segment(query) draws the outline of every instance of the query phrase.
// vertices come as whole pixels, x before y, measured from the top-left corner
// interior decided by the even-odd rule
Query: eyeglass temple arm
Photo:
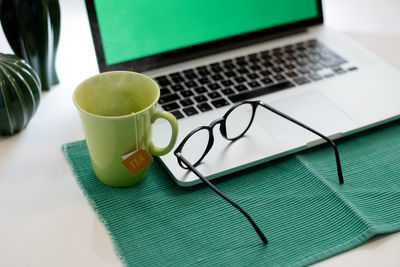
[[[265,244],[269,243],[267,239],[260,229],[249,215],[236,203],[223,193],[217,188],[207,179],[191,164],[179,153],[175,155],[178,156],[183,163],[190,168],[190,170],[194,173],[207,185],[216,193],[232,205],[244,215],[250,223],[264,244]]]
[[[337,148],[333,141],[329,138],[320,133],[304,124],[289,116],[277,110],[263,102],[260,101],[259,104],[265,108],[278,115],[302,127],[315,134],[319,136],[330,144],[334,150],[336,161],[339,184],[343,184],[344,182],[342,170],[339,155],[338,149]]]

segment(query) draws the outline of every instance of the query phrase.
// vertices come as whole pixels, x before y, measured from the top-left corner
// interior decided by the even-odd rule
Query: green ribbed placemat
[[[216,185],[244,208],[253,218],[271,242],[264,247],[246,219],[237,211],[204,185],[187,188],[177,186],[157,160],[151,166],[148,179],[136,186],[122,189],[107,187],[97,180],[92,170],[85,141],[79,141],[63,145],[63,150],[84,193],[111,235],[115,248],[121,259],[127,266],[255,266],[286,265],[301,266],[313,263],[357,246],[376,234],[400,230],[400,123],[396,122],[338,142],[346,184],[338,186],[333,153],[329,147],[323,146],[246,170],[215,181]]]

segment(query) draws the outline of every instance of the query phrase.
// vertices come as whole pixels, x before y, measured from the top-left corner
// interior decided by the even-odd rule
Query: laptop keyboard
[[[305,41],[230,59],[161,76],[154,77],[160,87],[161,94],[159,102],[163,109],[170,112],[178,119],[205,112],[241,101],[293,87],[329,78],[356,70],[357,67],[349,65],[347,61],[316,40],[312,39]]]

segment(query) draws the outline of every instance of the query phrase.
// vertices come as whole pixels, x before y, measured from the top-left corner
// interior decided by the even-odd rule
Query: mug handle
[[[149,153],[155,156],[161,156],[166,154],[172,149],[176,142],[178,133],[178,123],[175,117],[170,113],[165,111],[159,110],[155,110],[153,114],[151,116],[151,123],[154,123],[158,118],[162,118],[167,120],[170,123],[172,131],[171,138],[169,143],[166,147],[162,148],[156,147],[152,141],[150,141],[149,148]]]

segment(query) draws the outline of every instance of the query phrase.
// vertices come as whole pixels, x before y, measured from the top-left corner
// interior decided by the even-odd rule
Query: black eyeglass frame
[[[216,125],[220,125],[220,133],[226,140],[234,141],[244,136],[250,127],[254,119],[257,108],[261,106],[282,117],[312,132],[328,142],[334,150],[338,174],[339,184],[343,184],[344,183],[338,150],[333,141],[324,135],[302,123],[291,117],[277,110],[261,101],[245,101],[234,104],[222,117],[213,121],[207,126],[202,126],[195,129],[188,134],[177,147],[174,151],[174,153],[177,158],[179,164],[182,168],[190,170],[215,192],[241,212],[248,220],[264,244],[269,242],[263,233],[254,221],[242,208],[223,193],[217,188],[195,168],[201,162],[211,149],[214,142],[214,137],[213,130]],[[247,126],[243,132],[236,137],[230,138],[227,136],[226,127],[226,121],[229,115],[238,107],[245,104],[250,104],[252,107],[252,115]],[[182,154],[182,149],[189,138],[199,131],[204,129],[209,132],[209,137],[207,147],[198,161],[193,164],[188,161]]]
[[[188,134],[177,147],[174,152],[175,155],[182,152],[182,149],[189,138],[199,131],[204,129],[209,132],[209,136],[208,143],[205,150],[203,154],[196,163],[192,164],[193,168],[194,167],[198,166],[211,149],[214,142],[214,138],[213,129],[216,125],[220,124],[220,132],[223,137],[228,140],[234,141],[244,136],[252,124],[258,107],[259,105],[282,117],[300,126],[317,135],[326,141],[330,144],[334,151],[335,155],[339,184],[343,184],[344,182],[338,149],[332,140],[324,135],[295,119],[285,114],[261,101],[244,101],[235,104],[226,112],[222,118],[217,119],[213,121],[207,126],[202,126],[195,129]],[[238,107],[245,104],[250,104],[252,107],[252,113],[251,117],[247,126],[243,132],[237,136],[233,138],[228,138],[226,130],[226,121],[229,115]],[[178,163],[182,168],[187,169],[189,168],[181,161],[182,156],[178,157]]]
[[[176,152],[181,152],[183,147],[189,138],[199,131],[204,129],[209,132],[209,140],[206,148],[203,154],[199,159],[193,166],[195,167],[201,162],[211,149],[213,145],[214,141],[213,129],[216,125],[220,124],[220,132],[223,137],[228,140],[234,141],[240,138],[247,132],[251,125],[254,119],[255,115],[255,110],[258,105],[253,103],[253,101],[245,101],[236,104],[227,111],[222,118],[217,119],[213,121],[207,126],[202,126],[197,128],[192,131],[185,137],[177,148],[174,152],[176,155]],[[227,137],[226,128],[226,119],[237,107],[247,103],[252,104],[253,110],[251,118],[248,125],[245,129],[238,137],[232,138]],[[182,160],[178,156],[178,162],[181,167],[185,169],[189,169],[182,164]]]

